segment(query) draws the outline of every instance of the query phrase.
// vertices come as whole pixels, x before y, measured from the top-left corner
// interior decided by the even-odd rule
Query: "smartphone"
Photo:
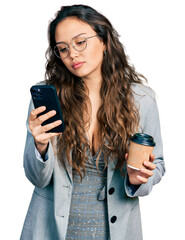
[[[33,85],[30,90],[32,97],[33,103],[35,108],[37,108],[41,106],[45,106],[46,108],[46,110],[40,114],[38,116],[42,115],[52,110],[54,110],[56,111],[56,115],[55,115],[42,123],[42,126],[51,123],[55,121],[60,120],[62,121],[62,124],[46,132],[63,132],[65,129],[65,125],[63,119],[62,113],[55,87],[52,85]]]

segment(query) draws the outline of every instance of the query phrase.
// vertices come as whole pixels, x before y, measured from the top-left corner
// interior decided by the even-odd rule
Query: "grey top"
[[[106,187],[106,179],[107,171],[105,168],[105,164],[103,154],[101,151],[98,164],[98,171],[96,166],[96,162],[99,151],[93,156],[88,152],[88,161],[85,165],[86,169],[85,176],[81,181],[80,175],[73,171],[73,186],[71,202],[69,219],[66,240],[83,239],[96,239],[107,240],[109,232],[108,227],[107,203],[105,191]]]

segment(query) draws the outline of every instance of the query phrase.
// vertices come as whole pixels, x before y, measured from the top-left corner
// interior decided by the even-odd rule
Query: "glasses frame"
[[[75,38],[82,36],[84,35],[79,35],[74,37],[73,39],[72,37],[72,41],[69,43],[58,42],[54,48],[54,52],[55,56],[63,60],[68,57],[69,51],[69,45],[72,44],[73,49],[74,49],[79,52],[80,52],[84,51],[87,47],[87,40],[94,37],[98,36],[97,34],[89,37],[84,37],[85,41],[85,46],[83,50],[77,50],[75,47],[73,42]],[[56,53],[56,50],[59,44],[61,44],[61,43],[65,45],[66,45],[68,52],[67,51],[67,56],[63,58]]]

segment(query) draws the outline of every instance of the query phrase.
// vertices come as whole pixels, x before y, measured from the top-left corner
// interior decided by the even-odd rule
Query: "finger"
[[[58,120],[54,122],[43,126],[42,128],[42,132],[45,133],[50,130],[62,124],[62,121],[60,120]]]
[[[149,170],[153,170],[157,167],[156,166],[153,162],[148,161],[144,161],[143,165],[149,169]]]
[[[147,183],[148,181],[148,179],[139,175],[137,175],[137,179],[142,183]]]
[[[148,176],[149,177],[153,176],[153,172],[152,171],[147,169],[142,168],[140,169],[141,173],[142,173]]]
[[[50,138],[60,135],[62,133],[53,132],[49,132],[51,133],[46,133],[46,137],[50,139]]]
[[[37,118],[38,122],[41,124],[45,121],[52,117],[57,113],[55,112],[57,111],[53,110],[48,112],[47,113],[42,115]]]
[[[49,141],[50,138],[57,136],[62,133],[49,132],[51,133],[44,133],[35,137],[35,142],[38,144],[42,145],[46,145]]]
[[[126,153],[125,155],[125,159],[127,162],[128,158],[128,153]]]
[[[45,111],[46,109],[46,107],[45,106],[41,106],[41,107],[35,109],[30,112],[29,121],[32,121],[36,119],[38,114],[39,114]]]

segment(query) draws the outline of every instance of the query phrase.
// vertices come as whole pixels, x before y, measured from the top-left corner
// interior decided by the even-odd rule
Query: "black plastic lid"
[[[135,135],[134,133],[134,137],[133,135],[130,140],[138,144],[139,144],[147,146],[152,146],[154,147],[156,145],[153,137],[147,134],[141,133],[136,133]]]

